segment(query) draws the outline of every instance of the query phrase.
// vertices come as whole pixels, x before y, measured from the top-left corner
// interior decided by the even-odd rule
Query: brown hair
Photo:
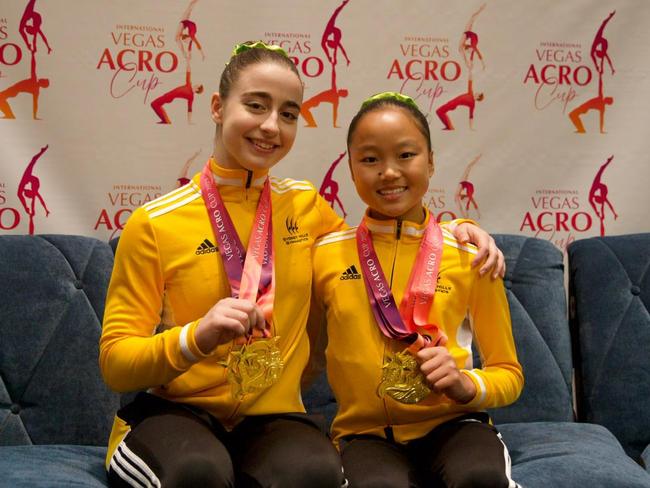
[[[226,99],[232,86],[237,80],[239,76],[248,66],[265,62],[272,62],[284,66],[291,70],[300,79],[300,75],[293,61],[285,55],[279,52],[273,50],[255,47],[241,52],[232,56],[222,73],[219,86],[219,93],[222,99]]]

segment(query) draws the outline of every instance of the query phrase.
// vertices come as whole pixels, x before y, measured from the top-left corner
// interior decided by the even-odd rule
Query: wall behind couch
[[[375,92],[393,90],[413,96],[429,118],[437,165],[426,200],[439,219],[468,215],[490,231],[537,235],[563,248],[572,240],[597,235],[649,231],[650,125],[650,3],[646,0],[486,0],[445,1],[441,0],[247,0],[8,0],[0,5],[0,193],[0,233],[75,233],[106,239],[118,234],[134,208],[177,187],[199,170],[211,153],[214,128],[209,112],[210,97],[235,41],[260,39],[282,45],[297,64],[305,83],[305,99],[294,151],[273,171],[276,176],[311,180],[349,224],[357,223],[363,211],[349,178],[345,140],[346,127],[363,99]],[[190,125],[186,101],[165,94],[185,84],[188,65],[192,85],[203,84],[204,92],[195,95]],[[470,77],[473,96],[484,94],[475,104],[472,129],[467,105],[454,108],[455,98],[468,93]],[[453,130],[444,130],[446,116]]]

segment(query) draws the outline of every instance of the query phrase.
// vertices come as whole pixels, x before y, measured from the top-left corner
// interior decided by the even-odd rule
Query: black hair
[[[352,137],[361,118],[367,113],[387,107],[392,106],[400,108],[406,111],[411,115],[420,131],[425,138],[427,143],[428,151],[431,152],[432,148],[430,130],[426,116],[416,107],[410,104],[395,98],[384,98],[371,101],[363,106],[353,118],[348,129],[347,140],[348,154]]]

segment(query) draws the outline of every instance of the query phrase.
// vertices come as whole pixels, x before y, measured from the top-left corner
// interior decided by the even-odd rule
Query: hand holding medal
[[[421,349],[431,345],[436,346],[446,343],[446,335],[434,324],[429,323],[428,316],[432,305],[438,271],[442,255],[442,233],[434,218],[430,220],[424,234],[408,284],[399,309],[396,305],[390,288],[381,268],[365,220],[357,229],[357,248],[364,279],[374,316],[380,329],[386,337],[404,342],[407,349],[387,358],[382,368],[382,379],[378,389],[379,396],[388,395],[402,403],[416,403],[427,397],[431,392],[415,356]],[[428,334],[423,336],[417,331],[418,327],[426,330]]]
[[[434,392],[443,394],[452,400],[458,403],[466,403],[472,400],[476,394],[476,387],[470,378],[459,370],[454,359],[448,350],[444,347],[435,346],[423,348],[415,354],[421,371],[428,385]]]
[[[245,394],[269,387],[277,380],[282,370],[283,365],[277,337],[272,336],[271,326],[275,286],[274,273],[274,259],[272,233],[270,184],[267,177],[259,201],[248,246],[245,251],[213,179],[208,161],[200,177],[202,194],[215,235],[219,244],[218,248],[231,288],[234,302],[228,302],[230,318],[235,320],[239,317],[243,331],[234,323],[231,332],[235,344],[242,344],[240,348],[232,350],[227,360],[221,364],[227,367],[227,378],[231,385],[234,397],[241,400]],[[240,314],[251,305],[255,305],[248,312],[248,325],[245,317]],[[238,335],[234,331],[243,332]]]

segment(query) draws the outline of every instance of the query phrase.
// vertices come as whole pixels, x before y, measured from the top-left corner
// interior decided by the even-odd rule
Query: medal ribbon
[[[372,310],[379,328],[387,337],[409,343],[409,350],[414,353],[433,342],[433,345],[444,344],[446,336],[436,325],[428,322],[428,315],[433,304],[437,277],[441,260],[443,243],[442,232],[435,219],[430,218],[420,245],[399,310],[397,306],[376,254],[365,220],[361,222],[356,232],[357,248],[363,275]],[[419,326],[431,333],[431,337],[422,335],[416,331]]]
[[[274,254],[272,234],[270,184],[268,176],[265,181],[257,208],[247,251],[243,246],[212,176],[209,161],[203,169],[200,179],[202,195],[215,236],[218,242],[218,248],[231,288],[232,297],[256,302],[260,307],[268,324],[263,334],[266,338],[271,335],[269,330],[272,316],[275,290],[274,269]],[[261,333],[256,329],[252,329],[255,336]]]

